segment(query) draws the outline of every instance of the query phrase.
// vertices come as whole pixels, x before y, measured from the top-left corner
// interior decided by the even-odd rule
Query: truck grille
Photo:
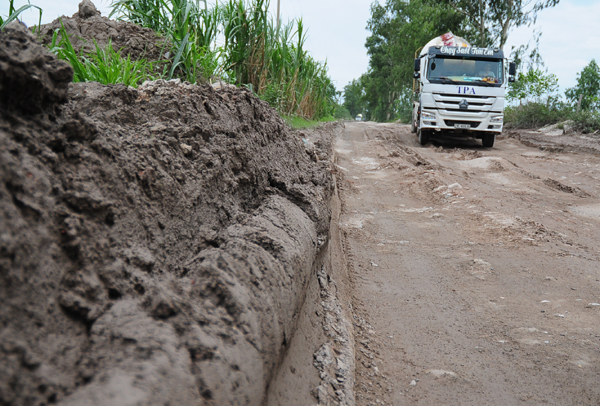
[[[433,93],[434,100],[438,109],[453,112],[459,112],[466,114],[472,114],[485,113],[490,111],[496,99],[495,97],[489,96],[465,95],[438,93]],[[468,109],[460,109],[460,104],[464,99],[468,104]]]

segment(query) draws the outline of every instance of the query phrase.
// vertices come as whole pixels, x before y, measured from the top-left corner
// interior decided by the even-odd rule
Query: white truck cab
[[[430,136],[461,135],[482,139],[483,147],[493,147],[496,136],[502,132],[503,124],[506,86],[509,81],[514,81],[515,67],[514,62],[508,65],[502,50],[464,46],[435,45],[424,49],[415,61],[415,90],[419,101],[414,102],[412,121],[412,131],[417,133],[420,144],[428,144]]]

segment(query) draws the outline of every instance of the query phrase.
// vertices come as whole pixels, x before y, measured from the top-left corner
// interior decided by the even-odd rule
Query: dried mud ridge
[[[220,90],[171,81],[150,82],[137,89],[117,85],[71,84],[72,69],[36,43],[31,35],[14,23],[0,35],[0,282],[0,405],[88,404],[203,405],[258,405],[267,403],[267,391],[291,342],[310,279],[316,277],[316,259],[327,247],[334,185],[330,169],[331,127],[307,149],[301,137],[289,130],[273,109],[246,90],[231,88]],[[332,279],[320,271],[319,280],[329,312],[340,313],[331,292]],[[325,381],[332,378],[325,344],[320,370]],[[353,404],[352,395],[332,394],[343,404]]]

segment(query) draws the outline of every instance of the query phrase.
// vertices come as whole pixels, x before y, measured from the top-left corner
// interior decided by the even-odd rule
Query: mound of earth
[[[119,51],[121,55],[125,57],[129,56],[135,60],[144,58],[150,61],[157,61],[165,59],[165,55],[170,49],[170,45],[166,39],[160,36],[150,28],[141,27],[131,22],[111,20],[101,14],[90,0],[84,0],[79,5],[79,11],[71,17],[62,16],[51,23],[42,25],[40,31],[40,41],[47,46],[52,42],[54,31],[61,29],[61,21],[75,50],[87,53],[96,51],[94,40],[101,49],[111,42],[114,50]],[[62,37],[58,35],[58,42]]]
[[[229,87],[216,92],[212,87],[161,81],[147,83],[134,90],[120,85],[70,84],[72,72],[17,25],[0,34],[0,180],[0,405],[109,405],[190,405],[259,405],[265,402],[267,388],[291,338],[315,259],[326,244],[330,215],[329,203],[334,188],[328,162],[307,151],[301,138],[290,132],[273,109],[246,90]]]
[[[0,35],[0,107],[9,110],[15,109],[25,112],[38,112],[42,110],[52,109],[54,104],[67,101],[68,84],[73,78],[73,70],[67,62],[57,60],[46,48],[38,46],[32,46],[33,36],[26,31],[21,24],[15,21],[7,26],[5,31],[11,35]]]

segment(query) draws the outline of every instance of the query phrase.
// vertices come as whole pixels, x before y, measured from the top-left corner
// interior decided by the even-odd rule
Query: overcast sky
[[[316,60],[327,61],[330,75],[339,91],[349,82],[367,71],[368,61],[364,44],[369,33],[365,28],[370,15],[371,0],[281,0],[281,12],[283,21],[295,18],[302,18],[308,30],[308,36],[306,47]],[[541,29],[540,51],[549,71],[557,75],[562,90],[576,85],[576,74],[594,58],[600,63],[600,31],[598,27],[600,15],[600,0],[561,0],[560,4],[554,8],[545,10],[540,13],[536,26],[516,29],[511,32],[505,51],[510,51],[512,45],[526,44],[530,39],[534,28]],[[43,22],[49,22],[61,15],[73,15],[78,9],[79,0],[31,0],[32,4],[36,4],[44,10]],[[108,15],[110,0],[96,0],[96,5],[104,15]],[[37,23],[37,16],[31,11],[25,15],[25,22],[30,25]],[[6,13],[8,9],[8,0],[0,0],[0,13]],[[276,14],[277,0],[271,0],[271,11]],[[26,4],[26,0],[16,0],[16,5]]]

